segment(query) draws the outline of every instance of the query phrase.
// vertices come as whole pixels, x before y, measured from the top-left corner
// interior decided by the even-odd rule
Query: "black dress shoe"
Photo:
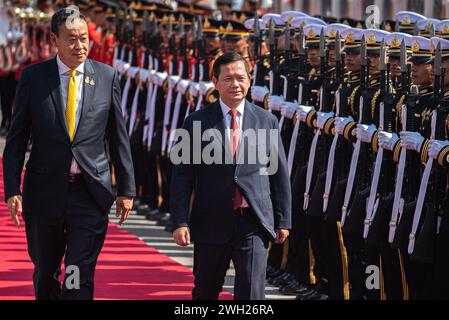
[[[282,276],[274,280],[272,284],[275,286],[279,286],[279,287],[288,285],[293,282],[295,281],[294,277],[290,274],[286,272]]]
[[[133,203],[132,211],[133,210],[137,210],[137,207],[141,204],[141,200],[138,198],[134,198]]]
[[[148,206],[147,208],[141,208],[143,209],[138,208],[136,214],[139,215],[146,216],[150,213],[152,209],[151,210]]]
[[[273,267],[269,267],[271,268],[271,270],[267,270],[266,277],[268,279],[273,279],[279,276],[284,273],[284,271],[277,269]]]
[[[318,281],[318,282],[313,285],[309,287],[309,289],[299,293],[296,298],[298,300],[306,300],[308,297],[316,295],[317,293],[322,294],[326,294],[327,296],[327,281],[319,280]]]
[[[158,209],[154,209],[152,210],[147,214],[146,215],[146,219],[149,220],[156,220],[163,216],[163,213],[159,212],[159,210]]]
[[[320,300],[318,301],[325,300],[329,300],[329,296],[325,294],[322,294],[316,291],[315,290],[312,294],[306,297],[301,299],[297,299],[297,300],[308,301]]]
[[[308,290],[309,290],[309,286],[305,285],[306,284],[301,284],[296,281],[296,282],[284,287],[281,290],[280,288],[281,293],[285,294],[286,295],[297,295],[303,293]]]
[[[165,215],[158,220],[156,224],[156,225],[161,226],[165,226],[171,221],[171,217],[170,213],[165,213]]]

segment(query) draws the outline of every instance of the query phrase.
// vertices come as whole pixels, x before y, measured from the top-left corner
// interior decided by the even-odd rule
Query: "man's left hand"
[[[120,220],[118,224],[121,225],[126,221],[133,206],[133,197],[119,196],[116,200],[116,217],[117,217],[121,216]]]
[[[286,240],[289,235],[289,230],[285,229],[278,229],[276,232],[276,238],[275,243],[280,244],[281,244]]]

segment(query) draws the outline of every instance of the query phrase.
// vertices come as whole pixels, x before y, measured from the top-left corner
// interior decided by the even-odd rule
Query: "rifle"
[[[181,13],[179,20],[179,25],[180,49],[180,53],[182,58],[183,56],[182,67],[182,71],[180,75],[183,79],[187,79],[188,75],[188,68],[187,47],[187,41],[186,37],[184,19],[184,17]]]
[[[363,102],[360,106],[361,110],[361,114],[359,116],[361,124],[365,124],[369,125],[371,122],[371,110],[370,106],[371,100],[370,102],[368,94],[369,88],[369,61],[367,58],[367,54],[365,37],[362,35],[361,50],[361,80],[360,87],[361,97],[363,97]],[[367,167],[369,164],[369,144],[363,142],[361,149],[361,164],[362,166],[361,173],[359,176],[359,181],[364,190],[368,186],[370,178],[370,174]]]
[[[324,31],[323,27],[320,34],[320,79],[322,84],[321,88],[320,105],[320,111],[325,113],[332,111],[332,107],[331,107],[329,90],[331,80],[330,75],[328,71],[328,64],[326,52],[325,40]]]
[[[258,14],[256,11],[256,15],[254,19],[254,41],[255,61],[255,65],[254,74],[253,85],[260,86],[264,85],[263,59],[265,58],[261,56],[261,34],[259,22]]]
[[[171,62],[170,60],[171,67],[170,74],[173,75],[178,74],[177,54],[175,53],[177,52],[176,47],[176,39],[175,35],[173,31],[173,27],[172,25],[171,18],[175,16],[171,15],[168,20],[168,42],[169,46],[168,50],[171,57]]]
[[[409,245],[409,253],[413,253],[413,258],[425,262],[430,263],[434,261],[435,253],[435,242],[437,227],[438,212],[443,209],[445,198],[445,190],[446,186],[445,175],[442,168],[433,160],[430,176],[429,191],[431,194],[425,197],[427,210],[422,227],[415,242],[414,247]],[[445,124],[448,108],[440,105],[444,86],[445,71],[442,67],[441,43],[438,43],[435,56],[434,69],[434,93],[432,101],[436,114],[436,118],[434,136],[435,140],[445,140]],[[410,238],[411,242],[416,232],[415,227],[421,215],[421,208],[417,206],[417,210],[414,217],[412,232]]]
[[[304,33],[302,27],[301,27],[298,34],[297,39],[297,40],[299,44],[299,48],[298,73],[299,87],[298,100],[298,104],[302,104],[305,99],[303,99],[304,87],[304,80],[305,82],[307,76],[306,51],[304,44],[305,39],[304,38]]]
[[[274,21],[270,18],[269,27],[269,39],[270,55],[269,55],[271,71],[270,84],[270,95],[280,95],[282,92],[281,88],[279,60],[276,56],[277,46],[277,39],[275,38]]]

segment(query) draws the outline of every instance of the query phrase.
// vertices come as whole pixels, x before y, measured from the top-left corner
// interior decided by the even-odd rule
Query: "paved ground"
[[[181,264],[186,266],[192,270],[193,264],[193,247],[181,247],[176,245],[172,239],[172,234],[164,230],[165,227],[157,226],[155,221],[146,220],[143,216],[136,215],[133,211],[128,220],[121,228],[137,236],[146,243],[160,252],[167,255]],[[266,290],[266,295],[267,299],[291,299],[295,297],[284,296],[280,294],[277,288],[271,287],[267,283]],[[228,272],[225,280],[224,289],[232,293],[233,291],[234,275],[234,271],[231,265],[231,269]],[[114,206],[111,211],[110,218],[111,222],[115,223],[119,222],[113,213],[116,211]],[[0,154],[3,154],[3,152],[5,141],[4,137],[0,137]]]

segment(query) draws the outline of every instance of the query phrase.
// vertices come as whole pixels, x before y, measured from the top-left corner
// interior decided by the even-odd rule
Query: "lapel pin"
[[[90,79],[90,85],[94,86],[95,84],[94,80],[92,79]]]
[[[85,78],[85,83],[88,84],[89,84],[90,80],[90,79],[87,75]]]

